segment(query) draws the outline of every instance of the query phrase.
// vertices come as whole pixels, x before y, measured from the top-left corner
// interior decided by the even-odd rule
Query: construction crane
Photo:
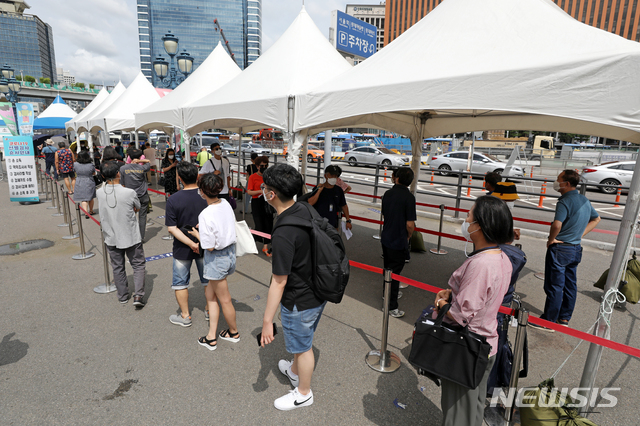
[[[217,19],[215,17],[214,22],[216,31],[219,31],[221,36],[230,55],[233,61],[238,65],[233,52],[232,51],[228,41],[225,36],[223,31]]]

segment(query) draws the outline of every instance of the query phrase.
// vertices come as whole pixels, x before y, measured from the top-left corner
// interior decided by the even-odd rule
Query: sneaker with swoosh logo
[[[296,389],[299,385],[299,377],[292,372],[291,367],[294,361],[283,360],[279,360],[278,367],[281,373],[287,377],[290,381],[292,386]]]
[[[309,406],[313,404],[313,394],[311,389],[307,395],[303,395],[299,392],[297,387],[291,391],[287,394],[279,398],[274,401],[274,405],[278,410],[287,411],[302,407]]]

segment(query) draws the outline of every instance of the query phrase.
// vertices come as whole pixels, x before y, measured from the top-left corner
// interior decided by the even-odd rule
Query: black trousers
[[[271,234],[273,229],[273,215],[269,214],[266,209],[266,202],[263,197],[251,198],[251,206],[254,222],[255,230],[269,234]],[[258,242],[266,244],[270,243],[270,239],[261,237],[254,235],[254,239]]]
[[[408,249],[402,250],[394,250],[382,245],[384,260],[384,268],[389,269],[394,273],[399,275],[403,270],[408,253]],[[390,292],[389,305],[389,309],[392,310],[398,309],[398,304],[399,282],[396,280],[392,280]],[[383,284],[383,292],[384,290],[384,282]]]

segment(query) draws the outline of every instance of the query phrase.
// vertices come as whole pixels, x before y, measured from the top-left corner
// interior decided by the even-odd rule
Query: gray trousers
[[[443,413],[443,419],[442,426],[482,426],[484,414],[487,384],[488,378],[496,358],[495,355],[489,358],[489,362],[479,385],[474,389],[470,389],[444,379],[441,382],[441,406]]]
[[[147,191],[142,197],[138,197],[141,205],[138,215],[140,234],[143,242],[144,241],[147,219],[148,207],[150,199]]]
[[[144,296],[145,268],[146,261],[142,243],[140,243],[125,249],[119,249],[114,246],[106,246],[110,256],[111,264],[113,270],[114,282],[117,289],[118,298],[121,302],[130,298],[127,278],[125,266],[125,255],[129,260],[133,269],[133,274],[135,291],[134,296]]]

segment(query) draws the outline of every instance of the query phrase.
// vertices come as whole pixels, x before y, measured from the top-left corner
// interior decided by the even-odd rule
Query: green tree
[[[74,87],[85,88],[85,83],[83,83],[77,82],[79,83],[75,83]]]
[[[22,81],[22,76],[20,75],[15,75],[15,79],[18,81]]]
[[[46,84],[51,84],[51,82],[50,78],[41,78],[40,81],[41,83]]]
[[[32,76],[27,75],[25,76],[24,77],[24,78],[26,82],[35,83],[36,81],[36,79]]]
[[[90,89],[94,89],[95,87],[95,85],[93,84],[89,84]]]

